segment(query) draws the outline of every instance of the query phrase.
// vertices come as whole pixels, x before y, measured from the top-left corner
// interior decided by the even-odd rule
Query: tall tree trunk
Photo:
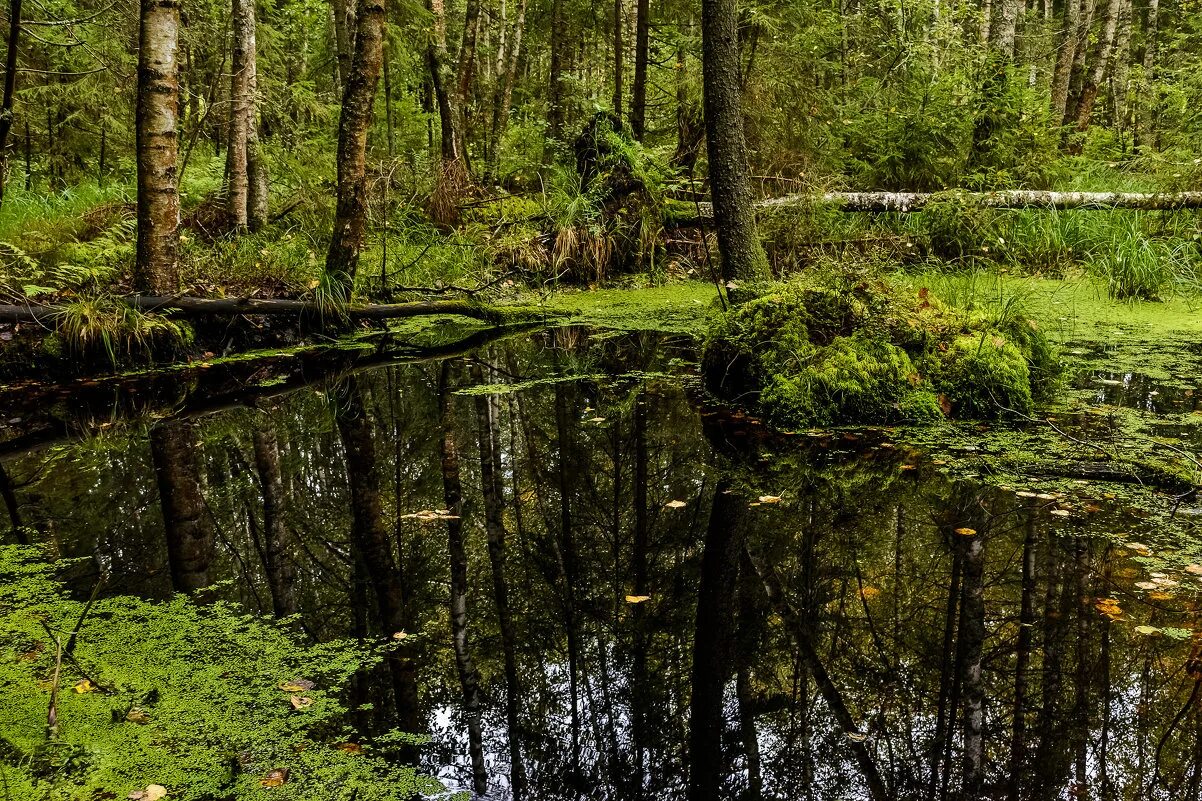
[[[263,501],[263,561],[274,613],[278,618],[297,614],[296,583],[296,568],[292,551],[294,544],[284,516],[288,504],[287,493],[281,474],[279,447],[274,424],[269,419],[255,428],[252,435],[254,455]]]
[[[637,0],[636,10],[636,29],[633,84],[632,91],[630,121],[634,137],[638,141],[643,142],[646,132],[646,109],[647,79],[649,56],[649,39],[650,17],[649,0]]]
[[[1159,28],[1159,0],[1148,0],[1144,33],[1144,51],[1142,60],[1143,72],[1143,99],[1138,105],[1138,119],[1135,146],[1139,152],[1147,148],[1155,149],[1156,143],[1155,125],[1159,107],[1158,99],[1159,93],[1156,82]]]
[[[348,300],[351,296],[357,271],[366,220],[366,155],[367,135],[371,124],[376,90],[382,68],[383,44],[386,23],[383,0],[361,0],[356,15],[356,29],[354,52],[340,114],[337,153],[337,204],[332,237],[326,260],[326,273],[337,281]]]
[[[1089,39],[1093,24],[1093,19],[1096,12],[1096,0],[1082,0],[1076,41],[1074,47],[1074,59],[1071,67],[1069,85],[1068,104],[1063,122],[1066,126],[1076,120],[1077,113],[1086,79],[1086,70],[1089,58]],[[1065,129],[1061,147],[1066,145],[1069,131]]]
[[[468,560],[463,532],[463,498],[451,392],[451,360],[444,360],[440,366],[438,389],[440,421],[442,432],[440,443],[441,469],[445,507],[450,513],[446,519],[450,570],[450,614],[452,645],[461,688],[463,709],[468,725],[469,750],[473,779],[473,790],[478,797],[487,791],[487,770],[484,762],[479,683],[479,675],[470,651],[467,622]]]
[[[195,424],[188,422],[175,422],[158,425],[150,430],[151,455],[157,482],[167,548],[168,561],[173,589],[178,592],[192,593],[209,585],[214,538],[212,520],[203,495],[199,444]]]
[[[1132,31],[1133,0],[1122,0],[1119,16],[1114,58],[1109,83],[1109,93],[1111,104],[1112,123],[1119,134],[1122,147],[1125,153],[1127,142],[1127,133],[1130,129],[1128,115],[1128,104]]]
[[[702,0],[703,69],[705,118],[711,190],[723,275],[726,280],[766,280],[770,278],[770,269],[757,232],[752,200],[741,106],[737,0]]]
[[[178,113],[178,33],[180,14],[180,0],[141,0],[136,118],[137,182],[137,243],[133,280],[136,291],[158,294],[171,294],[177,291],[179,282],[178,250],[179,200],[176,169],[178,152],[176,124]]]
[[[1057,38],[1056,57],[1051,87],[1051,105],[1053,122],[1063,122],[1067,112],[1069,88],[1073,63],[1075,59],[1081,22],[1081,6],[1079,0],[1066,0],[1064,4],[1064,16],[1060,34]]]
[[[1076,131],[1082,135],[1088,130],[1097,95],[1106,77],[1113,70],[1113,56],[1119,20],[1122,13],[1123,0],[1108,0],[1102,33],[1095,47],[1092,67],[1085,78],[1076,112]],[[1071,152],[1079,153],[1083,145],[1082,136],[1072,143]]]
[[[0,99],[0,203],[3,199],[8,176],[9,158],[8,138],[12,125],[16,82],[18,49],[21,27],[22,0],[10,0],[9,17],[9,28],[5,61],[5,78],[2,101]]]
[[[232,0],[232,24],[233,40],[231,66],[228,142],[226,156],[226,207],[232,226],[238,230],[248,228],[248,196],[249,190],[247,164],[248,131],[251,114],[250,80],[251,72],[249,51],[253,44],[254,19],[253,0]]]
[[[461,139],[465,144],[470,135],[469,120],[469,112],[476,69],[477,46],[480,23],[480,0],[466,0],[464,29],[458,58],[456,74],[456,106],[460,117],[459,122]]]
[[[500,65],[498,77],[497,99],[495,103],[490,135],[488,172],[495,177],[499,160],[500,142],[508,125],[513,92],[516,81],[521,55],[521,46],[523,38],[528,0],[519,0],[512,33],[507,39],[508,43],[501,54],[504,60]]]
[[[565,117],[565,105],[567,89],[564,74],[567,69],[567,51],[570,45],[564,12],[564,0],[552,0],[551,12],[549,84],[548,97],[548,132],[550,140],[562,140]]]
[[[404,596],[392,543],[385,526],[374,436],[368,414],[363,390],[357,378],[351,375],[342,385],[335,417],[344,452],[351,510],[351,543],[356,559],[361,561],[375,595],[379,621],[385,635],[390,636],[404,630],[406,622]],[[408,650],[401,646],[390,651],[388,657],[399,724],[404,731],[416,733],[425,729],[420,717],[415,664]]]
[[[431,198],[429,213],[436,223],[450,225],[456,220],[461,195],[468,182],[468,174],[463,136],[459,89],[461,85],[451,70],[447,48],[447,34],[445,0],[427,0],[427,6],[433,17],[433,32],[427,48],[426,57],[439,115],[441,139],[440,160],[440,171],[436,188]],[[464,66],[469,70],[463,77],[467,77],[467,86],[470,86],[470,67]]]
[[[248,187],[247,194],[247,223],[251,231],[260,231],[268,223],[269,174],[260,139],[261,128],[258,72],[255,0],[234,0],[246,3],[247,16],[245,60],[247,75],[246,87],[247,93],[247,135],[246,150]]]
[[[338,96],[341,100],[351,74],[355,48],[357,0],[332,0],[332,17],[334,25],[336,57],[335,64],[335,75],[337,83]]]
[[[624,21],[623,16],[623,0],[614,0],[613,9],[613,36],[614,58],[614,89],[612,103],[615,116],[619,121],[623,117],[623,112],[624,45],[623,40]]]
[[[506,682],[506,717],[510,758],[510,784],[514,801],[522,801],[527,792],[527,782],[521,751],[519,704],[522,697],[522,687],[517,665],[516,645],[517,641],[510,606],[508,585],[505,569],[505,548],[504,497],[499,424],[499,410],[496,396],[477,394],[474,401],[477,420],[477,431],[485,522],[495,605],[497,610]],[[486,381],[479,363],[473,363],[471,378],[474,384],[483,385]]]

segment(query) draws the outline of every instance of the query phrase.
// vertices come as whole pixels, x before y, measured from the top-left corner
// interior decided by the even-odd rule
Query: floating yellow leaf
[[[313,703],[313,699],[308,697],[303,697],[292,695],[290,698],[290,702],[293,708],[299,711],[309,708]]]
[[[646,595],[626,595],[625,598],[626,602],[633,604],[643,603],[650,600],[652,596]]]
[[[360,754],[363,752],[363,748],[360,744],[352,742],[342,742],[333,745],[334,749],[345,753],[356,754]]]
[[[396,640],[401,640],[405,639],[410,636],[409,634],[404,631],[398,631],[393,634],[392,638]]]
[[[780,496],[767,495],[763,495],[758,498],[758,502],[765,504],[775,504],[780,503],[782,499]]]
[[[1070,510],[1060,509],[1050,510],[1050,515],[1061,517],[1068,517],[1070,514]]]
[[[1135,632],[1147,636],[1159,634],[1161,630],[1156,627],[1148,625],[1135,626]]]
[[[917,469],[917,465],[911,464],[903,464],[899,466],[899,470],[904,471],[909,471]]]
[[[140,708],[135,707],[128,712],[125,717],[125,720],[131,722],[141,725],[145,725],[150,722],[150,717],[145,711]]]
[[[289,770],[286,768],[279,768],[271,771],[260,781],[260,785],[267,788],[272,788],[281,786],[287,782],[289,777]]]
[[[666,508],[677,509],[687,506],[687,504],[685,501],[677,500],[673,500],[666,503],[665,506]]]
[[[280,690],[292,693],[303,692],[314,688],[314,682],[304,679],[295,678],[278,685]]]
[[[1156,591],[1149,593],[1149,599],[1157,601],[1166,601],[1171,600],[1175,597],[1172,593],[1164,591]]]
[[[977,531],[975,529],[966,527],[954,529],[955,534],[962,536],[970,537],[976,535]]]
[[[144,790],[140,790],[129,793],[127,798],[133,801],[158,801],[168,795],[168,791],[164,786],[156,784],[150,784]]]
[[[96,692],[98,689],[90,680],[85,678],[78,681],[73,687],[74,692],[78,694],[82,694]]]
[[[1143,581],[1145,582],[1138,582],[1134,585],[1138,588],[1146,590],[1154,590],[1158,589],[1158,585],[1153,582]]]

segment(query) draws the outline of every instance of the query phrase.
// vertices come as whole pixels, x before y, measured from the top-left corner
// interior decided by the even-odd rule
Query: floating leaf
[[[150,721],[150,716],[143,710],[141,708],[135,707],[128,712],[125,716],[126,721],[135,723],[141,725],[147,725]]]
[[[402,640],[408,638],[410,635],[404,631],[400,631],[393,633],[392,638],[395,640]]]
[[[759,496],[758,501],[763,504],[775,504],[780,503],[783,499],[779,496],[767,495]]]
[[[625,598],[626,602],[633,604],[639,604],[650,600],[652,596],[646,595],[626,595]]]
[[[899,471],[911,471],[917,469],[917,465],[911,464],[903,464],[899,466]]]
[[[354,754],[359,754],[363,753],[363,748],[360,744],[352,742],[342,742],[333,745],[334,749],[345,753]]]
[[[1158,589],[1158,585],[1156,583],[1148,581],[1138,582],[1134,585],[1138,588],[1146,590],[1154,590]]]
[[[1015,494],[1019,497],[1026,498],[1037,498],[1038,494],[1030,491],[1020,491]]]
[[[1149,599],[1156,601],[1166,601],[1171,600],[1175,597],[1172,593],[1164,591],[1156,591],[1149,593]]]
[[[975,529],[966,527],[963,527],[954,529],[954,533],[960,536],[970,537],[976,535],[977,531]]]
[[[1160,629],[1156,627],[1148,625],[1135,626],[1135,632],[1142,635],[1149,636],[1156,635],[1161,633]]]
[[[1050,515],[1061,517],[1068,517],[1070,514],[1070,510],[1060,509],[1050,510]]]
[[[167,796],[168,792],[164,786],[156,784],[150,784],[144,790],[140,790],[129,793],[127,798],[133,801],[157,801]]]
[[[1202,576],[1202,565],[1196,564],[1189,564],[1184,569],[1186,573],[1197,576]]]
[[[260,780],[260,785],[267,788],[272,788],[281,786],[287,782],[289,778],[289,770],[286,768],[278,768],[269,772],[264,778]]]
[[[673,500],[666,503],[665,506],[666,508],[677,509],[687,506],[687,504],[685,501],[677,500]]]
[[[299,711],[309,708],[313,703],[313,699],[308,697],[303,697],[292,695],[290,698],[290,702],[293,708]]]
[[[1148,545],[1138,542],[1132,542],[1125,545],[1128,549],[1145,556],[1150,555],[1154,552],[1152,550]]]
[[[846,731],[845,734],[848,740],[852,742],[859,743],[863,742],[867,740],[867,734],[856,731]]]
[[[284,682],[279,685],[279,689],[286,692],[294,693],[307,691],[315,688],[315,683],[305,679],[295,678],[291,680]]]
[[[85,678],[80,680],[73,685],[73,690],[78,694],[97,692],[98,688],[88,679]]]

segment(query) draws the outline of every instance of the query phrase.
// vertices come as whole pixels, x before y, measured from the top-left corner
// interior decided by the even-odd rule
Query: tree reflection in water
[[[299,388],[251,408],[226,408],[188,422],[141,424],[137,413],[76,443],[26,450],[3,461],[9,505],[57,554],[90,556],[113,573],[108,590],[164,598],[173,588],[214,593],[287,619],[317,641],[346,636],[387,644],[387,657],[348,690],[363,706],[354,723],[368,736],[398,726],[433,736],[414,756],[457,786],[501,798],[723,799],[1198,798],[1202,781],[1202,718],[1197,701],[1198,662],[1185,642],[1137,634],[1135,624],[1191,628],[1187,595],[1137,589],[1143,568],[1113,536],[1141,525],[1128,511],[1102,500],[1086,523],[1051,515],[1052,499],[947,477],[939,466],[887,441],[888,432],[775,435],[741,415],[707,408],[692,393],[690,340],[647,334],[596,336],[575,328],[492,344],[448,361],[386,366]]]

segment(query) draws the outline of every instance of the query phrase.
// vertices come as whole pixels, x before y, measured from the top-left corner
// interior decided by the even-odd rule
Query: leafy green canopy
[[[339,694],[354,672],[376,661],[379,655],[348,640],[305,646],[282,625],[249,617],[227,603],[202,606],[182,597],[165,604],[124,597],[97,600],[82,621],[72,658],[63,658],[56,672],[59,651],[82,616],[85,604],[71,599],[54,576],[54,566],[39,559],[34,548],[0,547],[0,789],[12,801],[153,798],[165,789],[168,799],[409,799],[420,793],[443,792],[440,783],[395,760],[398,750],[416,739],[400,732],[376,739],[370,746],[357,740],[345,722],[348,711]],[[56,726],[47,726],[54,686]]]
[[[708,382],[722,395],[741,401],[754,400],[777,425],[800,426],[938,419],[944,415],[986,418],[1031,411],[1033,399],[1057,372],[1056,358],[1045,337],[1026,319],[1009,311],[991,319],[948,310],[923,290],[910,297],[879,283],[865,281],[832,287],[815,280],[785,284],[729,312],[713,327],[707,342],[704,360]]]

